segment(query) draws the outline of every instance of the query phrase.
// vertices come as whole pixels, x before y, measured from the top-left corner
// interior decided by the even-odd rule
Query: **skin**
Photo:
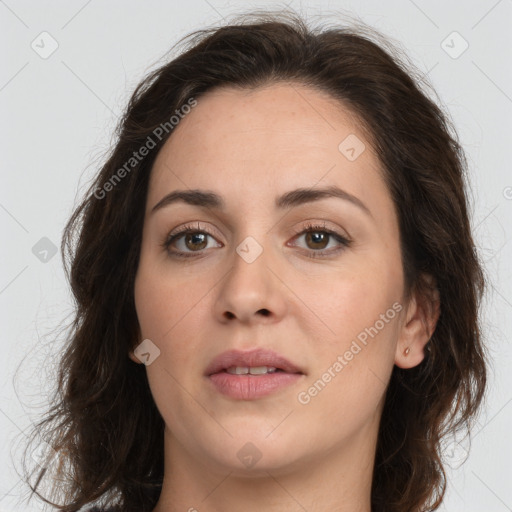
[[[414,296],[405,304],[398,224],[393,202],[383,180],[379,162],[355,115],[327,94],[296,84],[281,83],[253,90],[218,89],[207,93],[179,124],[158,155],[150,178],[140,262],[134,286],[141,341],[149,338],[161,353],[146,369],[154,400],[165,422],[165,473],[161,496],[154,512],[244,510],[369,512],[375,448],[385,392],[394,364],[407,369],[420,363],[438,315],[430,312],[420,297]],[[297,383],[264,398],[250,401],[230,399],[216,391],[203,374],[213,358],[228,349],[248,350],[255,347],[272,348],[301,368],[304,374]],[[298,401],[298,394],[310,388],[349,348],[358,335],[388,312],[396,302],[403,308],[355,355],[306,405]],[[370,214],[345,199],[328,198],[284,210],[274,208],[275,197],[296,188],[317,188],[334,184],[360,199],[370,209]],[[222,196],[227,206],[223,211],[177,202],[151,213],[152,208],[167,194],[178,189],[208,189]],[[174,257],[161,243],[169,233],[189,222],[211,231],[207,246],[183,237],[168,249],[189,253],[191,258]],[[347,248],[330,236],[320,245],[306,236],[307,221],[319,222],[353,241]],[[365,150],[352,162],[337,147],[351,133],[365,143]],[[234,250],[249,235],[262,247],[262,253],[250,264]],[[251,468],[243,464],[236,454],[250,441],[261,458]],[[315,250],[326,257],[310,257]],[[128,355],[141,365],[133,352]]]

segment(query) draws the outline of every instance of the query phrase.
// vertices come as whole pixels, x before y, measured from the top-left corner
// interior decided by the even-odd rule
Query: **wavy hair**
[[[449,117],[431,97],[424,76],[414,69],[400,49],[376,31],[362,25],[310,28],[296,12],[256,12],[241,15],[223,26],[195,31],[177,43],[186,45],[181,52],[146,76],[134,91],[115,132],[116,139],[105,162],[66,225],[61,250],[74,299],[74,320],[69,327],[65,349],[60,358],[52,407],[35,427],[32,438],[43,438],[58,454],[48,469],[37,468],[29,474],[31,492],[62,512],[73,512],[90,503],[117,505],[128,511],[151,511],[157,502],[163,480],[163,421],[151,396],[144,365],[136,365],[127,355],[137,344],[139,328],[134,302],[134,280],[138,264],[147,189],[152,166],[160,148],[173,133],[168,121],[192,99],[201,102],[201,96],[217,87],[233,87],[247,90],[280,82],[307,85],[327,94],[354,113],[379,158],[398,217],[406,297],[414,291],[429,298],[428,275],[433,277],[440,297],[441,313],[421,365],[407,370],[394,367],[387,391],[378,437],[371,494],[372,511],[401,512],[438,509],[442,501],[446,485],[441,443],[446,435],[470,428],[483,398],[486,385],[486,359],[478,315],[485,284],[484,273],[473,242],[469,216],[467,162]],[[134,152],[146,145],[150,136],[155,145],[143,159],[132,160]],[[38,488],[50,478],[49,469],[54,466],[49,499]]]

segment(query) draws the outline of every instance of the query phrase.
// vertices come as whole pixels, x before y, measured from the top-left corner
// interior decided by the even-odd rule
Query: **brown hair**
[[[406,371],[395,366],[389,383],[379,434],[372,487],[372,511],[396,512],[437,509],[446,488],[440,442],[445,434],[470,426],[484,395],[487,368],[477,314],[484,289],[483,271],[474,246],[468,217],[466,160],[448,118],[420,87],[424,81],[382,35],[363,27],[310,29],[297,14],[284,11],[247,14],[225,26],[196,31],[183,40],[188,43],[187,49],[145,78],[137,87],[118,126],[116,145],[66,226],[61,248],[76,305],[76,313],[60,365],[53,407],[35,427],[33,435],[44,438],[59,454],[58,478],[54,481],[51,494],[65,502],[54,507],[69,512],[100,499],[107,504],[120,504],[125,510],[152,511],[159,497],[163,476],[163,421],[152,398],[144,365],[137,365],[127,357],[138,341],[138,323],[134,303],[134,279],[138,264],[148,182],[155,156],[172,132],[171,128],[158,140],[153,134],[193,97],[198,102],[203,94],[221,85],[249,89],[284,81],[310,86],[338,100],[355,113],[379,157],[399,221],[406,296],[415,290],[428,297],[427,275],[433,276],[440,296],[441,313],[423,363]],[[113,183],[112,179],[152,134],[157,146]],[[30,489],[49,503],[37,489],[45,474],[43,469]]]

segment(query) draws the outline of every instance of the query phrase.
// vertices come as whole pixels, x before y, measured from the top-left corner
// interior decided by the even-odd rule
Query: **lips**
[[[305,373],[299,367],[280,355],[273,351],[264,349],[255,349],[248,351],[230,350],[222,353],[213,359],[206,369],[204,374],[207,376],[223,372],[232,367],[273,367],[284,372],[292,374],[301,374]]]

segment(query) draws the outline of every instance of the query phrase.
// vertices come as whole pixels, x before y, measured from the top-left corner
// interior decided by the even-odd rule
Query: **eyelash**
[[[325,255],[326,250],[307,250],[309,258],[326,258],[334,253],[336,254],[353,244],[351,240],[337,232],[327,228],[325,223],[307,223],[304,227],[294,233],[294,238],[300,235],[306,234],[310,232],[324,233],[335,239],[341,246],[341,247],[334,251],[331,250]],[[195,234],[199,233],[208,235],[214,238],[214,235],[207,229],[201,229],[199,225],[186,224],[177,232],[166,236],[161,245],[172,257],[185,258],[195,257],[201,253],[200,251],[185,253],[178,251],[169,251],[171,244],[185,235],[190,234]]]

